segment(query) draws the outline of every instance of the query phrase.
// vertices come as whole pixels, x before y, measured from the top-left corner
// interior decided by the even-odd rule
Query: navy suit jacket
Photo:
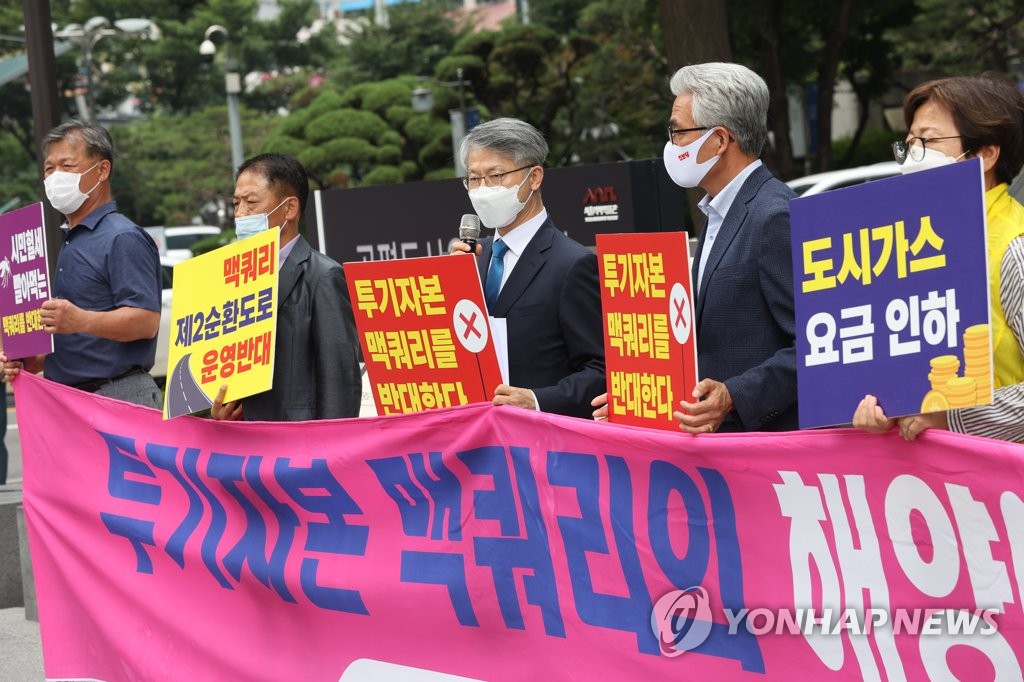
[[[495,317],[507,318],[509,369],[509,385],[533,390],[542,411],[552,413],[589,418],[593,410],[589,401],[606,390],[601,309],[596,254],[558,231],[549,217],[528,244],[508,277],[490,314]],[[481,240],[482,252],[478,260],[481,281],[485,282],[491,258],[492,237]]]
[[[761,165],[747,178],[731,206],[708,256],[695,307],[699,376],[723,382],[729,390],[735,408],[721,425],[720,431],[777,431],[798,429],[794,304],[789,203],[795,194]],[[700,237],[692,268],[695,283],[707,231]]]

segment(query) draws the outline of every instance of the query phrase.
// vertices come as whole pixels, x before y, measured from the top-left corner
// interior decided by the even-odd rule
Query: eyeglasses
[[[908,157],[915,161],[920,161],[924,159],[925,155],[926,145],[932,142],[951,139],[962,139],[961,135],[950,136],[927,138],[913,137],[908,141],[896,141],[892,143],[892,149],[894,157],[898,164],[902,164],[906,161]]]
[[[700,131],[709,129],[707,126],[678,129],[674,129],[670,124],[667,129],[669,139],[674,145],[674,136],[684,134],[690,132]]]
[[[485,176],[467,176],[461,179],[465,189],[475,189],[480,187],[482,182],[486,187],[493,187],[500,186],[505,176],[533,167],[533,165],[528,165],[506,172],[489,174]]]

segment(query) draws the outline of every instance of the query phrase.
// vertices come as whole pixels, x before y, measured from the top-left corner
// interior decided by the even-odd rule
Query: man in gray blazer
[[[222,387],[214,403],[211,415],[216,419],[263,421],[297,421],[358,416],[361,396],[361,378],[358,362],[358,343],[351,305],[341,266],[310,247],[298,230],[299,219],[304,214],[308,195],[308,177],[302,165],[294,158],[280,154],[262,154],[245,161],[238,171],[233,199],[237,232],[240,239],[275,225],[281,227],[280,239],[277,332],[273,387],[268,391],[237,401],[223,403],[226,387]]]
[[[693,259],[693,279],[697,292],[695,308],[700,379],[691,402],[681,401],[675,416],[686,432],[792,430],[798,428],[794,306],[789,205],[794,193],[765,168],[759,158],[767,140],[768,89],[763,79],[745,67],[727,63],[708,63],[682,67],[670,81],[674,96],[664,160],[669,175],[680,187],[700,187],[708,193],[698,205],[708,218]]]

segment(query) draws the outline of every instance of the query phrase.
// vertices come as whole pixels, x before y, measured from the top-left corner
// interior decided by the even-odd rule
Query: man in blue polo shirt
[[[54,353],[13,362],[4,357],[4,381],[10,381],[22,368],[35,372],[44,369],[47,378],[74,388],[155,408],[162,406],[162,394],[148,372],[154,362],[161,303],[161,275],[158,250],[152,239],[130,220],[118,212],[111,198],[110,181],[114,151],[110,134],[98,124],[73,120],[50,130],[44,142],[46,195],[53,207],[66,216],[65,239],[58,256],[57,270],[52,287],[53,298],[43,303],[41,317],[45,331],[54,334]]]

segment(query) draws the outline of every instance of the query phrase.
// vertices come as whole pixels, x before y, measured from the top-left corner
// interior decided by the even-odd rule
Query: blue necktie
[[[492,315],[501,287],[504,271],[504,257],[509,248],[503,240],[495,240],[492,245],[492,254],[485,285],[485,299],[488,310]]]

